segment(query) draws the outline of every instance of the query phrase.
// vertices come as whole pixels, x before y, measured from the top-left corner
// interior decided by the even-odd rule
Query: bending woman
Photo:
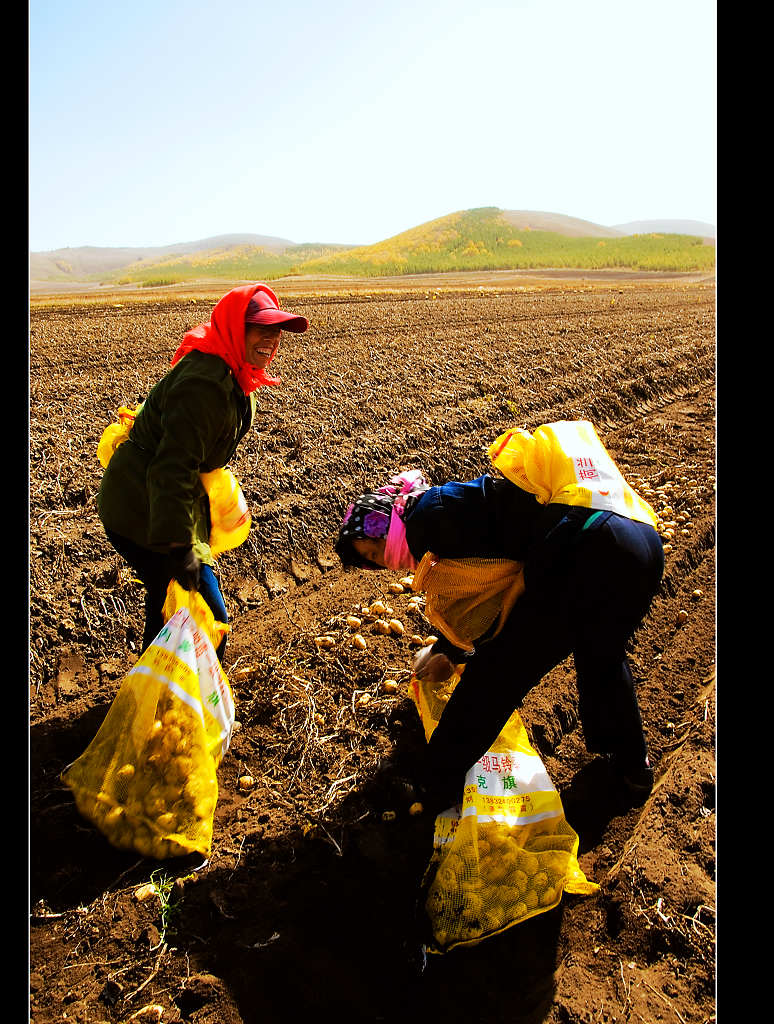
[[[498,631],[490,628],[463,650],[444,637],[416,657],[415,675],[437,682],[449,678],[456,664],[466,666],[426,747],[422,786],[427,807],[435,814],[459,801],[467,770],[490,748],[516,707],[545,674],[573,653],[576,669],[580,716],[588,751],[607,755],[630,797],[638,801],[650,792],[654,780],[625,646],[647,612],[663,573],[663,547],[657,531],[650,525],[613,512],[555,503],[543,504],[509,480],[484,475],[473,480],[428,487],[418,472],[412,480],[395,476],[388,486],[360,496],[348,507],[335,549],[345,565],[411,571],[429,551],[438,559],[510,559],[523,569],[520,594]]]
[[[97,506],[108,539],[146,586],[143,651],[149,646],[163,625],[162,610],[170,580],[175,579],[186,590],[198,589],[218,620],[228,622],[226,609],[213,568],[214,560],[209,546],[210,526],[209,501],[199,475],[226,466],[252,424],[255,411],[255,392],[261,386],[278,384],[280,380],[265,373],[277,352],[282,329],[299,333],[308,330],[308,319],[282,310],[274,291],[260,283],[232,289],[214,306],[210,321],[188,331],[171,359],[171,369],[152,389],[137,415],[128,439],[117,448],[102,477]],[[217,651],[222,662],[225,636]]]

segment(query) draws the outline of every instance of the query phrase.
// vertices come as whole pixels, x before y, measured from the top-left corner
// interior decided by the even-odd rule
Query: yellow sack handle
[[[196,590],[186,591],[176,580],[172,579],[168,586],[165,600],[162,610],[163,622],[168,622],[179,608],[183,607],[188,609],[197,625],[205,631],[216,651],[222,639],[231,631],[231,626],[215,619],[212,611],[200,593]]]
[[[211,526],[209,544],[213,556],[240,546],[248,536],[251,525],[251,518],[245,497],[235,476],[231,471],[223,467],[199,475],[209,499]],[[134,408],[123,406],[118,409],[118,423],[110,424],[103,432],[97,448],[98,457],[102,467],[106,468],[117,448],[128,439],[135,420],[142,407],[142,402]]]
[[[657,517],[650,505],[635,492],[627,482],[600,440],[592,423],[585,420],[552,422],[538,427],[533,434],[522,428],[513,428],[500,435],[488,450],[492,465],[523,490],[533,494],[541,504],[556,503],[612,511],[631,519],[656,527]]]

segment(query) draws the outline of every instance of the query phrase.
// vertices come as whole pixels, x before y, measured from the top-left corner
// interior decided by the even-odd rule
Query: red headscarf
[[[192,350],[218,355],[228,364],[245,394],[249,394],[260,386],[280,384],[280,378],[267,376],[264,369],[253,366],[245,361],[245,316],[250,299],[258,291],[265,291],[279,307],[279,301],[274,293],[267,285],[259,283],[234,288],[219,300],[213,309],[209,322],[198,325],[185,334],[182,342],[170,360],[173,366]],[[276,352],[276,345],[266,366],[270,364]]]

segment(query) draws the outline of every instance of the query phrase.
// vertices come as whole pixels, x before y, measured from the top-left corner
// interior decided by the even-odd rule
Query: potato
[[[164,772],[165,781],[169,784],[184,784],[194,767],[194,762],[192,758],[188,756],[182,755],[171,759]]]
[[[127,780],[132,778],[135,774],[135,768],[134,764],[126,763],[116,773],[119,778]]]
[[[365,650],[367,647],[367,642],[365,638],[360,634],[356,633],[352,638],[351,642],[354,647],[360,650]]]
[[[460,888],[462,899],[462,904],[465,912],[471,917],[479,920],[483,911],[483,900],[477,886],[473,888],[463,882]]]
[[[561,892],[557,893],[557,890],[553,888],[547,888],[539,898],[539,903],[541,906],[548,907],[556,903],[561,896]]]
[[[150,857],[154,857],[154,843],[153,838],[146,829],[136,828],[133,834],[132,844],[137,851],[143,856]]]
[[[501,882],[508,873],[507,869],[498,855],[495,853],[481,860],[480,865],[481,874],[487,883],[494,884]]]
[[[514,887],[522,897],[527,890],[528,886],[528,876],[523,870],[518,869],[511,875],[511,882]]]
[[[434,880],[434,884],[446,889],[454,891],[459,886],[459,880],[452,867],[445,864],[441,864],[437,872]]]
[[[167,811],[156,818],[156,823],[161,830],[166,833],[175,831],[177,826],[177,819],[175,815]]]
[[[192,752],[193,746],[191,738],[183,734],[172,752],[175,756],[188,755]]]
[[[397,595],[403,593],[405,589],[404,585],[400,583],[392,583],[388,585],[387,589],[389,593]]]
[[[388,623],[389,629],[393,634],[399,635],[403,635],[405,632],[405,628],[402,622],[395,618],[391,618]]]
[[[161,860],[173,855],[173,853],[185,853],[189,851],[184,850],[177,844],[165,839],[155,837],[151,842],[151,857]]]
[[[105,827],[112,830],[119,826],[123,821],[125,813],[124,808],[118,805],[109,810],[105,817],[104,822]]]
[[[395,694],[398,690],[398,683],[394,680],[385,680],[381,685],[382,691],[387,694]]]
[[[523,902],[526,904],[527,910],[533,910],[537,908],[539,898],[537,892],[531,888],[524,894]]]
[[[193,809],[195,816],[199,819],[207,819],[213,813],[214,807],[214,801],[209,797],[204,797],[195,804]]]
[[[255,787],[255,780],[253,776],[249,774],[243,774],[238,781],[238,787],[243,792],[249,792]]]
[[[501,908],[495,907],[483,914],[481,920],[481,924],[484,932],[493,932],[503,927],[505,923],[504,915]]]
[[[154,818],[167,811],[166,801],[158,795],[157,791],[152,790],[146,798],[143,805],[145,813],[149,818]]]
[[[377,600],[371,604],[370,609],[370,613],[378,617],[384,614],[386,610],[386,606],[384,602]]]
[[[161,740],[161,746],[162,750],[172,755],[176,747],[181,740],[183,735],[182,730],[176,725],[172,725],[165,728]]]
[[[349,628],[354,630],[359,629],[362,624],[362,618],[352,615],[346,616],[346,623]]]
[[[539,862],[537,857],[533,854],[531,854],[526,851],[522,851],[519,855],[518,860],[518,867],[522,870],[530,877],[534,876],[538,871],[539,867]]]
[[[511,906],[520,901],[521,893],[519,889],[513,886],[509,886],[504,884],[498,888],[498,897],[504,906]]]
[[[389,622],[383,619],[377,619],[374,625],[376,632],[381,634],[386,635],[390,633],[390,627]]]

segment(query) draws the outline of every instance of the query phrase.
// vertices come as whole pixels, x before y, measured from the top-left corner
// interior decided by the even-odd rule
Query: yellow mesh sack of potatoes
[[[511,611],[515,602],[525,589],[523,563],[505,558],[441,558],[427,551],[414,572],[412,590],[426,593],[425,616],[452,643],[463,650],[472,648],[476,640],[494,626],[493,635],[497,635]]]
[[[600,887],[586,878],[577,861],[579,837],[566,820],[559,793],[552,784],[541,759],[533,749],[518,711],[514,712],[492,748],[468,770],[460,803],[436,816],[433,851],[424,880],[427,913],[434,933],[427,952],[443,953],[457,946],[471,945],[558,905],[564,892],[591,894]],[[456,674],[443,684],[432,684],[412,678],[409,689],[429,739],[460,676]]]
[[[616,512],[628,518],[656,526],[657,518],[652,507],[631,488],[600,440],[592,423],[585,420],[551,422],[538,427],[533,434],[522,428],[515,428],[502,433],[488,450],[492,465],[519,487],[535,495],[540,504],[553,502]]]
[[[213,621],[212,613],[198,593],[182,591],[173,580],[164,611],[172,613],[157,637],[126,675],[103,722],[88,749],[62,773],[62,780],[72,791],[78,811],[104,834],[111,844],[158,860],[198,852],[209,857],[218,791],[216,770],[229,744],[234,721],[234,704],[229,684],[212,645],[226,627]]]

